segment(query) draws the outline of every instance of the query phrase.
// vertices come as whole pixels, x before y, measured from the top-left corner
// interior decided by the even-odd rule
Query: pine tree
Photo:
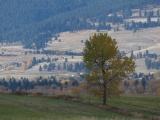
[[[61,68],[60,64],[58,64],[58,70],[62,69]]]
[[[147,15],[146,9],[144,12],[144,17],[148,16]]]
[[[42,70],[41,64],[39,67],[39,71],[43,71]]]
[[[63,65],[63,69],[64,69],[68,68],[66,67],[66,63],[64,61]]]

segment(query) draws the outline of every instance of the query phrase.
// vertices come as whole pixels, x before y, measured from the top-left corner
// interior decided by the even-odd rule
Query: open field
[[[151,53],[155,53],[159,55],[160,55],[160,50],[159,52],[160,46],[160,37],[159,35],[160,27],[156,27],[158,28],[151,28],[137,31],[136,33],[133,33],[133,31],[129,31],[123,30],[117,31],[119,32],[108,31],[108,33],[112,38],[116,39],[118,44],[118,48],[122,51],[124,51],[130,55],[130,51],[131,53],[132,49],[135,55],[140,52],[145,53],[147,49]],[[85,40],[89,39],[89,36],[93,36],[92,35],[97,32],[94,30],[88,30],[86,31],[79,31],[75,33],[65,32],[60,34],[59,40],[60,38],[61,40],[61,42],[56,41],[58,40],[53,40],[52,45],[51,43],[47,49],[55,49],[59,48],[61,50],[68,50],[76,52],[81,52],[83,49],[85,44],[80,42],[82,39],[85,43]],[[144,59],[138,59],[135,61],[137,66],[136,71],[137,72],[143,72],[145,73],[154,72],[157,70],[147,70],[144,63]],[[107,32],[105,31],[100,31],[103,32]],[[78,59],[81,60],[81,59],[82,58]],[[71,49],[68,49],[69,48]],[[142,49],[139,49],[140,48]]]
[[[105,110],[105,109],[94,107],[96,106],[84,104],[76,102],[71,101],[67,101],[55,99],[47,98],[38,98],[29,96],[25,96],[5,95],[0,95],[0,105],[1,107],[0,112],[1,120],[6,120],[4,119],[11,120],[26,120],[30,119],[35,120],[40,120],[46,119],[44,120],[57,119],[55,120],[60,119],[58,120],[65,119],[80,119],[85,117],[85,118],[104,119],[109,119],[122,118],[120,119],[127,118],[125,119],[130,118],[132,117],[122,115],[120,114]]]
[[[159,52],[160,46],[160,39],[159,35],[160,27],[156,27],[158,28],[152,28],[140,30],[135,33],[132,32],[134,31],[128,31],[120,29],[118,32],[110,31],[109,30],[108,33],[112,38],[116,39],[118,44],[118,48],[122,51],[125,51],[129,56],[132,49],[135,55],[140,52],[144,53],[147,49],[151,53],[155,53],[159,55],[160,55],[160,50]],[[83,49],[85,45],[85,41],[97,31],[93,30],[84,30],[82,31],[78,31],[74,33],[66,32],[60,33],[60,37],[58,38],[59,40],[60,38],[61,42],[58,41],[53,38],[52,43],[48,43],[48,45],[45,49],[53,50],[57,50],[78,52],[82,52]],[[68,58],[69,63],[79,62],[83,60],[81,56],[74,56],[74,59],[71,58],[71,56],[59,55],[60,56],[53,55],[55,56],[50,56],[38,54],[31,54],[29,53],[25,55],[24,52],[30,50],[23,49],[23,47],[19,45],[8,45],[10,46],[4,45],[0,45],[1,49],[4,53],[5,54],[9,54],[18,55],[16,56],[0,56],[0,64],[6,65],[12,62],[18,62],[23,63],[29,59],[31,59],[35,57],[39,59],[43,57],[46,58],[50,57],[51,59],[53,58],[57,58],[58,56],[59,60],[55,63],[63,65],[62,64],[64,63],[64,59],[60,59],[62,57]],[[57,75],[62,75],[67,74],[62,71],[41,72],[38,71],[39,66],[42,65],[42,66],[46,63],[42,63],[35,66],[31,69],[23,71],[19,69],[7,70],[0,70],[0,77],[4,77],[8,75],[13,76],[17,78],[24,76],[30,78],[32,78],[40,75],[44,76]],[[157,70],[147,70],[144,63],[144,59],[138,59],[135,61],[137,66],[136,71],[137,72],[143,72],[145,73],[154,72]],[[107,32],[107,31],[100,31],[103,32]]]
[[[160,99],[160,95],[151,95],[147,94],[135,95],[131,94],[133,95],[121,95],[120,97],[116,98],[109,98],[108,101],[108,105],[115,106],[119,108],[120,109],[125,110],[129,112],[136,113],[134,114],[139,114],[139,116],[143,116],[142,115],[150,117],[152,116],[156,116],[160,117],[160,101],[159,103]],[[94,102],[100,102],[101,104],[102,100],[93,96],[83,96],[83,99],[87,101]]]
[[[56,70],[49,72],[44,71],[39,73],[39,69],[38,71],[40,65],[42,66],[47,63],[42,63],[37,65],[30,69],[24,70],[19,69],[21,68],[9,69],[11,70],[6,69],[9,64],[13,62],[24,63],[28,60],[33,58],[34,57],[38,58],[36,59],[41,59],[42,57],[46,58],[50,57],[51,59],[54,58],[61,58],[55,63],[63,65],[64,61],[65,60],[60,57],[68,58],[68,63],[82,62],[82,56],[74,56],[74,59],[70,58],[73,56],[57,55],[53,56],[41,54],[35,54],[29,53],[25,54],[26,51],[36,51],[34,50],[24,49],[20,42],[15,42],[17,43],[0,43],[0,54],[5,53],[3,54],[7,56],[0,56],[0,77],[12,76],[16,78],[20,78],[21,76],[34,79],[35,78],[41,75],[42,76],[48,76],[52,75],[57,76],[62,75],[66,75],[71,76],[69,75],[74,73],[66,73],[66,71],[56,71]],[[112,29],[110,31],[102,30],[99,32],[107,32],[112,38],[116,39],[119,51],[124,51],[129,57],[132,50],[135,55],[140,52],[145,53],[147,49],[150,53],[155,53],[160,56],[160,27],[151,28],[145,29],[139,29],[134,33],[132,29],[132,31],[126,30],[124,30],[124,24],[119,24],[113,25],[112,23],[108,23],[111,24]],[[57,39],[56,41],[54,37],[51,42],[47,43],[47,47],[43,49],[52,50],[68,51],[75,52],[82,52],[82,51],[85,46],[85,41],[91,36],[98,31],[94,30],[83,30],[81,31],[68,32],[57,33],[59,34]],[[157,21],[158,17],[157,12],[157,10],[160,10],[160,5],[156,4],[152,4],[154,5],[145,5],[141,10],[141,15],[143,16],[139,16],[140,10],[141,9],[132,9],[132,15],[129,17],[124,19],[125,22],[127,22],[131,23],[132,21],[137,22],[141,21],[142,22],[146,22],[147,20],[147,16],[144,16],[145,11],[146,9],[147,14],[152,11],[154,12],[153,17],[150,19],[153,21]],[[153,73],[157,71],[155,70],[147,70],[144,62],[144,58],[140,59],[135,60],[136,64],[136,72],[139,73],[139,72],[146,73]],[[122,11],[120,11],[116,13],[119,16],[123,16]],[[114,32],[114,27],[118,27],[119,31]],[[95,25],[98,25],[98,22],[96,22]]]
[[[140,45],[141,49],[140,51],[144,51],[147,49],[152,52],[157,52],[155,53],[160,54],[160,51],[158,51],[156,50],[160,48],[160,40],[159,33],[160,27],[156,27],[158,28],[151,28],[137,31],[134,35],[133,31],[121,30],[117,32],[109,31],[108,32],[108,33],[112,38],[116,39],[117,43],[118,43],[118,47],[121,51],[125,51],[126,53],[130,53],[132,50],[140,52],[138,48]],[[79,31],[75,33],[65,32],[61,33],[59,39],[61,39],[61,42],[58,42],[58,40],[53,40],[52,44],[48,44],[50,45],[45,49],[51,49],[68,50],[72,51],[81,52],[82,51],[85,44],[83,43],[88,39],[89,39],[89,36],[93,36],[92,35],[97,32],[94,30],[86,30],[82,31]],[[82,44],[81,41],[82,40],[84,41]],[[108,31],[101,31],[103,32],[107,32]]]
[[[147,116],[149,118],[154,116],[158,116],[160,112],[160,108],[159,104],[160,96],[124,96],[120,99],[115,99],[109,100],[109,105],[113,105],[118,107],[127,111],[135,112],[134,116],[129,116],[125,114],[119,113],[118,112],[111,109],[106,109],[102,107],[97,107],[97,106],[85,103],[78,102],[68,101],[52,98],[37,97],[29,96],[3,95],[1,93],[0,98],[0,105],[1,107],[0,112],[1,120],[26,120],[30,119],[35,120],[44,120],[42,119],[48,120],[53,119],[64,120],[68,119],[79,120],[87,120],[85,119],[94,120],[128,120],[128,119],[133,120],[141,120],[143,115]]]
[[[110,105],[116,106],[131,112],[134,112],[148,116],[159,116],[159,120],[160,118],[160,96],[156,95],[128,95],[120,97],[120,99],[110,99],[109,102]]]

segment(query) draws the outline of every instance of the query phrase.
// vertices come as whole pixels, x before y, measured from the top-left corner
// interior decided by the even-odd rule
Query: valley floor
[[[12,76],[17,78],[24,77],[30,78],[34,78],[41,75],[45,76],[56,75],[66,75],[71,73],[63,73],[63,71],[44,72],[46,71],[39,72],[39,66],[42,65],[42,66],[47,63],[42,63],[37,65],[30,69],[24,70],[22,70],[22,68],[13,67],[13,69],[11,69],[11,64],[15,62],[23,64],[32,59],[35,57],[40,60],[43,56],[46,60],[49,56],[51,59],[58,58],[60,59],[55,63],[60,64],[61,64],[61,68],[62,67],[65,60],[60,58],[63,58],[61,57],[68,58],[68,63],[82,62],[82,56],[74,56],[74,59],[72,59],[72,56],[60,55],[53,55],[37,54],[29,53],[25,54],[26,51],[31,51],[33,50],[23,49],[23,47],[19,45],[0,45],[0,50],[4,52],[4,55],[14,55],[12,56],[0,56],[0,77],[6,77],[7,75]],[[131,31],[120,29],[121,30],[116,32],[112,31],[100,31],[103,32],[108,32],[109,35],[117,41],[118,49],[120,49],[120,51],[125,51],[125,52],[129,57],[131,53],[132,50],[135,55],[140,52],[145,53],[147,49],[150,53],[155,53],[160,56],[160,40],[159,33],[160,27],[155,28],[141,29],[134,33]],[[60,33],[60,37],[58,38],[62,41],[60,43],[59,41],[53,39],[52,42],[48,43],[46,48],[44,49],[49,50],[71,51],[74,52],[82,52],[83,49],[85,45],[85,41],[97,31],[93,30],[84,30],[82,31],[78,31],[74,33],[66,32]],[[147,70],[145,65],[144,58],[140,59],[135,59],[136,65],[136,72],[139,73],[139,72],[146,73],[153,73],[157,71],[152,69],[151,70]]]

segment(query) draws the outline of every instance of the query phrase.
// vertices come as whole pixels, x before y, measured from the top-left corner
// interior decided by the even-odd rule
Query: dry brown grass
[[[155,53],[160,54],[160,40],[159,33],[160,27],[156,27],[158,28],[151,28],[137,31],[134,35],[132,31],[127,31],[120,29],[121,30],[117,32],[109,31],[108,33],[112,38],[116,39],[118,43],[118,48],[122,51],[126,51],[124,52],[129,53],[133,50],[136,55],[139,52],[144,52],[148,49],[150,53]],[[85,40],[89,38],[92,34],[96,33],[96,31],[94,30],[82,30],[84,31],[79,31],[74,33],[66,32],[60,33],[60,35],[59,39],[61,39],[61,42],[58,42],[58,40],[53,40],[52,44],[48,44],[48,47],[45,49],[57,50],[55,49],[62,50],[67,50],[77,52],[82,52],[83,48],[85,45]],[[18,56],[13,56],[9,57],[5,56],[0,56],[0,64],[7,64],[11,62],[23,62],[30,58],[31,58],[35,57],[39,59],[43,57],[47,58],[49,57],[53,58],[58,57],[64,57],[68,58],[69,63],[79,62],[83,60],[81,56],[74,56],[74,59],[71,58],[71,56],[64,56],[66,55],[58,56],[51,56],[31,54],[24,55],[24,49],[20,46],[1,46],[1,48],[5,49],[5,53],[11,54],[15,54]],[[65,74],[61,71],[45,72],[39,72],[38,69],[40,64],[31,69],[24,71],[24,72],[18,69],[10,70],[1,70],[0,74],[2,78],[8,75],[20,78],[22,76],[32,78],[40,75],[44,76],[57,75],[61,75]],[[150,71],[146,70],[145,64],[144,63],[144,59],[138,59],[135,61],[137,66],[136,71],[137,72],[146,72],[144,73],[152,72],[156,72],[152,70]],[[63,59],[59,59],[57,63],[62,65],[64,61]],[[140,46],[141,50],[138,49],[138,46]],[[83,40],[83,43],[80,41]]]

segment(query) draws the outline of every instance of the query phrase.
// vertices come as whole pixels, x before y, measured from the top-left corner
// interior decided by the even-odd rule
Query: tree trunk
[[[106,105],[106,99],[107,95],[106,97],[107,94],[107,90],[106,92],[107,84],[106,86],[107,82],[107,81],[103,79],[104,83],[103,84],[103,105]],[[105,73],[105,72],[102,68],[102,73],[104,77]]]
[[[106,100],[107,102],[106,95],[106,85],[104,85],[103,96],[103,105],[106,105]]]
[[[104,89],[103,98],[103,105],[106,105],[107,100],[106,97],[106,89]]]

